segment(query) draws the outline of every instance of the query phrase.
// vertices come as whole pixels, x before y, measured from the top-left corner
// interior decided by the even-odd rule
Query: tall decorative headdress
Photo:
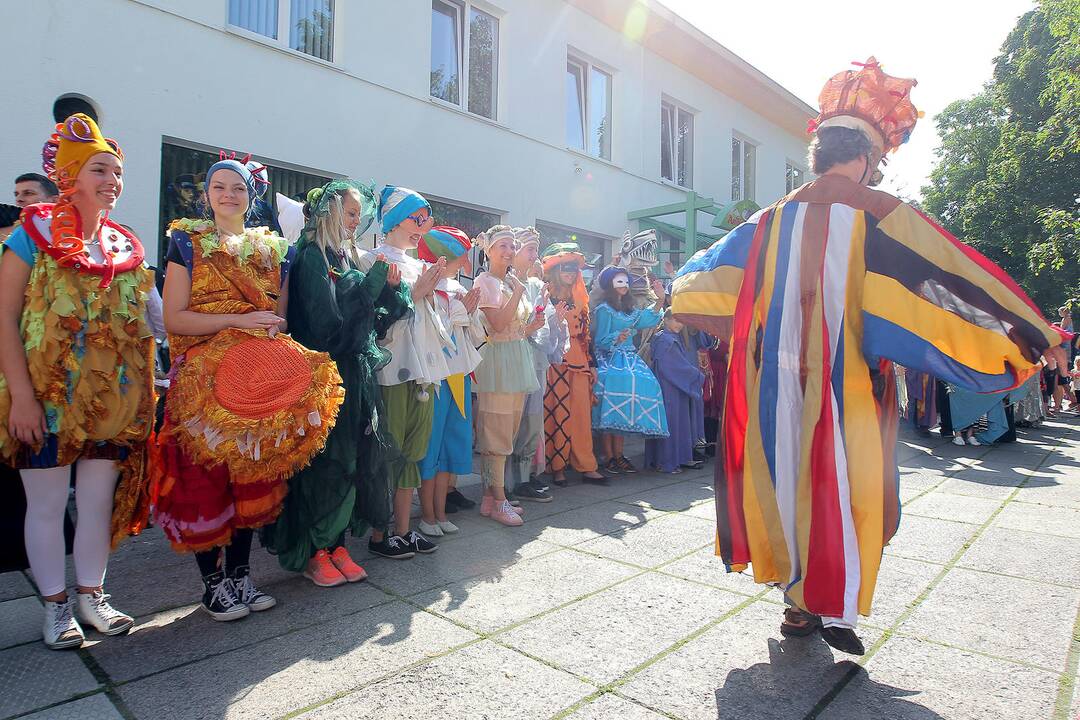
[[[917,80],[896,78],[886,74],[876,59],[872,56],[864,63],[852,63],[860,69],[844,71],[835,75],[827,81],[819,96],[819,116],[808,123],[808,132],[815,132],[822,128],[839,126],[864,132],[884,154],[894,151],[909,138],[911,132],[922,113],[917,110],[910,99],[910,90],[917,85]]]
[[[75,190],[75,180],[83,166],[92,156],[102,153],[112,154],[122,162],[123,154],[116,142],[103,136],[94,120],[85,114],[77,113],[55,126],[55,131],[44,145],[42,152],[42,166],[47,175],[56,183],[59,190],[59,198],[53,209],[50,227],[52,254],[61,267],[86,265],[86,248],[79,227],[78,213],[72,201]],[[112,278],[111,271],[103,280],[103,286],[107,286]]]

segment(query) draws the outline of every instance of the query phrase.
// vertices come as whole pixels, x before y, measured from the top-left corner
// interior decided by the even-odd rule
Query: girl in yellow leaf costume
[[[253,530],[273,521],[280,512],[290,476],[306,465],[324,445],[344,395],[336,365],[327,354],[312,352],[278,331],[284,329],[291,250],[285,240],[264,227],[244,228],[244,219],[256,194],[257,178],[244,163],[223,157],[205,175],[210,219],[175,221],[170,227],[170,245],[164,295],[164,317],[173,359],[172,379],[165,405],[165,419],[156,447],[154,468],[156,517],[177,551],[194,551],[205,584],[203,607],[215,620],[233,620],[273,606],[276,600],[256,588],[247,571]]]
[[[0,460],[18,469],[28,498],[24,532],[28,559],[45,604],[44,642],[53,649],[81,646],[84,636],[80,622],[110,636],[127,631],[134,620],[111,607],[102,588],[110,547],[143,526],[147,505],[145,469],[146,443],[153,418],[152,335],[144,319],[152,278],[143,265],[143,249],[137,237],[106,218],[122,191],[123,156],[115,142],[103,138],[93,120],[78,113],[60,124],[44,148],[44,167],[61,189],[58,203],[26,206],[19,226],[5,242],[0,287]],[[73,553],[78,592],[73,603],[66,591],[63,525],[72,465],[76,466],[76,500],[78,520]]]

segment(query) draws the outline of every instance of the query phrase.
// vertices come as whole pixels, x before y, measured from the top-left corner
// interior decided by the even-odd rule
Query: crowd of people
[[[907,95],[914,82],[893,79],[872,59],[826,84],[810,154],[818,177],[693,257],[667,286],[656,275],[656,235],[627,233],[614,261],[585,286],[586,256],[575,243],[545,243],[535,228],[498,225],[474,236],[437,223],[427,199],[405,187],[336,180],[308,192],[302,235],[294,244],[251,217],[267,184],[265,167],[225,153],[205,171],[201,214],[172,221],[160,295],[138,236],[111,217],[123,188],[123,152],[84,114],[60,122],[44,147],[42,176],[19,176],[21,215],[3,243],[0,284],[0,460],[18,472],[25,495],[24,553],[45,605],[43,639],[50,648],[79,647],[89,626],[108,636],[126,632],[135,620],[112,605],[103,587],[110,550],[153,518],[177,552],[191,553],[203,584],[202,607],[214,620],[231,621],[276,605],[250,574],[254,536],[283,566],[323,588],[361,581],[367,573],[349,554],[345,536],[366,537],[370,553],[400,561],[437,551],[438,538],[459,531],[449,516],[476,506],[456,486],[479,455],[482,518],[514,528],[527,521],[522,501],[549,502],[572,470],[589,484],[640,471],[626,454],[627,437],[645,438],[645,466],[668,474],[699,466],[717,442],[717,549],[729,571],[754,566],[756,580],[783,587],[788,604],[781,629],[790,634],[819,633],[832,647],[861,655],[855,617],[869,613],[881,553],[900,521],[894,454],[897,408],[893,361],[975,396],[1009,391],[1032,376],[1042,354],[1052,363],[1071,333],[1048,325],[1021,290],[998,269],[897,199],[869,188],[882,155],[903,143],[918,117]],[[73,473],[78,524],[66,543],[65,514]],[[480,248],[485,266],[466,288],[472,246]],[[71,546],[77,592],[69,596],[64,557]],[[379,242],[368,251],[358,241],[374,223]],[[410,510],[418,495],[421,517],[414,528]]]
[[[27,559],[45,604],[44,641],[51,648],[78,647],[88,626],[110,635],[130,629],[134,619],[113,607],[103,587],[108,554],[119,540],[153,521],[177,551],[192,554],[204,587],[202,606],[216,621],[235,620],[277,604],[249,574],[254,536],[282,565],[325,588],[367,577],[346,549],[345,534],[367,538],[371,554],[402,560],[436,551],[438,538],[459,531],[448,516],[476,505],[455,487],[478,454],[482,487],[479,515],[511,528],[525,523],[522,501],[547,502],[573,469],[589,484],[639,470],[623,451],[627,436],[648,437],[646,463],[668,474],[701,465],[706,442],[701,351],[719,347],[717,340],[687,331],[667,310],[665,285],[647,271],[615,263],[599,271],[591,296],[583,278],[586,256],[575,243],[548,244],[533,227],[497,225],[473,238],[458,228],[438,225],[424,196],[408,188],[335,180],[307,194],[305,231],[294,245],[250,217],[267,179],[264,167],[225,154],[206,171],[202,214],[171,222],[162,286],[156,287],[139,238],[110,217],[123,188],[123,153],[85,114],[61,122],[45,147],[45,176],[20,176],[16,186],[22,217],[4,240],[0,340],[4,344],[0,447],[5,462],[19,472],[26,497],[25,544]],[[78,521],[72,545],[77,593],[67,595],[63,525],[73,467]],[[626,247],[655,266],[655,233],[626,237]],[[482,249],[485,266],[465,288],[473,244]],[[379,243],[364,251],[359,239],[376,222]],[[410,510],[418,495],[421,516],[413,528]],[[593,432],[601,437],[602,458],[594,454]]]

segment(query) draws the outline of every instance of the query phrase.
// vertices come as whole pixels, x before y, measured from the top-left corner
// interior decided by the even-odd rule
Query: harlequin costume
[[[113,545],[143,526],[147,510],[146,447],[153,416],[153,337],[145,320],[146,300],[154,279],[144,265],[144,249],[136,235],[105,217],[94,247],[83,242],[81,217],[72,202],[75,178],[86,161],[99,152],[123,157],[118,145],[103,137],[91,118],[78,113],[59,125],[45,148],[45,168],[61,188],[60,202],[24,207],[19,224],[4,245],[32,266],[20,327],[27,353],[27,363],[35,393],[45,410],[48,433],[41,447],[30,448],[9,435],[7,421],[11,400],[4,377],[0,379],[0,459],[17,469],[69,466],[79,458],[116,460],[120,475],[115,498],[111,535]]]
[[[76,180],[84,166],[103,153],[122,161],[123,155],[116,143],[103,137],[92,119],[78,113],[59,125],[43,149],[43,167],[61,190],[58,203],[30,205],[23,210],[20,224],[5,241],[5,264],[21,259],[29,268],[19,329],[34,397],[43,410],[46,430],[42,444],[28,447],[10,434],[8,421],[13,403],[6,379],[0,374],[0,460],[18,470],[26,496],[24,527],[25,550],[40,593],[46,598],[66,593],[63,525],[73,464],[77,469],[76,500],[78,516],[74,563],[76,583],[84,588],[101,588],[111,547],[144,526],[147,510],[146,446],[153,420],[153,337],[144,317],[153,276],[145,269],[143,246],[134,234],[104,217],[93,240],[84,240],[83,218],[75,204]],[[89,624],[108,636],[128,630],[134,620],[111,607],[102,591],[81,592],[60,601],[45,600],[44,640],[51,649],[80,646],[85,637],[78,623]]]
[[[552,302],[566,302],[568,309],[565,317],[569,336],[569,343],[560,363],[552,363],[547,372],[547,383],[544,397],[546,462],[549,471],[557,476],[569,466],[581,473],[597,472],[598,464],[594,454],[591,420],[595,364],[592,353],[589,298],[581,273],[586,264],[585,257],[576,243],[556,243],[547,247],[542,254],[542,265],[550,286],[554,287],[553,279],[563,265],[572,266],[578,274],[575,283],[566,295],[552,294]]]
[[[344,396],[339,373],[328,354],[311,351],[285,334],[270,337],[266,331],[230,328],[208,336],[169,335],[173,377],[165,406],[165,421],[158,438],[155,470],[157,519],[176,551],[201,551],[227,545],[237,528],[258,528],[274,520],[280,512],[288,478],[305,465],[323,447]],[[221,239],[213,220],[180,219],[170,224],[169,262],[185,266],[191,277],[190,311],[213,314],[236,314],[275,310],[280,289],[287,277],[291,255],[284,239],[265,228],[245,228],[242,235]],[[233,159],[216,163],[207,174],[207,187],[214,172],[230,170],[251,182],[245,167]]]
[[[892,361],[983,393],[1016,387],[1032,373],[1042,351],[1061,341],[1017,284],[975,250],[965,246],[911,206],[839,175],[826,173],[741,224],[710,248],[696,254],[679,272],[673,288],[673,312],[686,322],[732,340],[722,433],[723,461],[717,463],[717,550],[730,571],[752,566],[756,581],[781,586],[792,605],[822,618],[826,627],[853,628],[858,614],[869,615],[883,549],[898,528],[900,512],[894,451],[897,417]],[[908,96],[916,81],[889,77],[872,57],[862,68],[834,75],[819,95],[821,113],[811,130],[839,126],[863,132],[882,153],[894,150],[907,138],[919,115]]]
[[[635,336],[641,331],[655,329],[663,315],[655,309],[655,305],[623,312],[604,302],[597,308],[594,346],[598,364],[596,388],[598,403],[592,408],[592,425],[597,431],[651,437],[667,437],[669,433],[662,391],[656,377],[639,355],[634,344]],[[602,289],[609,290],[618,282],[629,283],[626,271],[618,267],[608,267],[601,272],[596,281]],[[623,339],[618,338],[624,331],[628,332]]]
[[[376,262],[366,273],[358,270],[349,252],[338,252],[325,238],[321,248],[317,238],[319,220],[331,215],[331,202],[338,202],[343,193],[356,192],[360,197],[363,218],[354,235],[360,237],[373,220],[377,204],[372,188],[350,180],[334,180],[312,195],[312,212],[296,248],[289,274],[288,330],[294,339],[309,348],[328,353],[337,365],[345,390],[344,401],[323,450],[290,479],[284,507],[276,522],[263,529],[263,545],[276,554],[282,567],[299,573],[321,549],[333,550],[334,565],[346,530],[360,537],[371,527],[384,528],[389,520],[392,483],[388,467],[397,450],[387,428],[385,411],[375,373],[390,361],[390,352],[376,344],[394,323],[410,314],[412,305],[408,286],[391,287],[385,282],[389,265]]]
[[[432,430],[426,453],[418,464],[421,480],[432,480],[440,472],[456,475],[471,474],[473,466],[473,428],[472,375],[482,359],[476,348],[483,343],[485,334],[477,311],[470,315],[461,301],[467,290],[454,278],[443,278],[439,283],[434,294],[434,306],[444,324],[450,331],[452,346],[443,351],[452,374],[442,380],[434,401]],[[473,248],[471,240],[461,229],[445,226],[437,226],[423,236],[418,248],[418,257],[426,263],[435,263],[441,258],[456,260]]]

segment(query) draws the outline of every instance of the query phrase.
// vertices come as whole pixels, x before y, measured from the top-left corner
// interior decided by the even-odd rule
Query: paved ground
[[[779,596],[740,575],[725,575],[712,550],[711,469],[675,476],[640,475],[603,488],[573,485],[546,506],[530,504],[524,528],[506,529],[473,515],[453,517],[463,530],[432,556],[402,563],[368,558],[369,583],[323,590],[278,569],[272,559],[256,550],[256,575],[280,599],[277,609],[231,624],[215,624],[195,608],[199,581],[191,559],[174,555],[156,530],[128,542],[114,558],[107,583],[118,606],[139,616],[129,637],[99,638],[78,652],[51,652],[39,642],[40,604],[22,573],[0,575],[0,717],[45,718],[549,718],[641,720],[663,718],[1054,718],[1075,718],[1080,710],[1077,669],[1080,652],[1080,422],[1055,422],[1001,449],[964,448],[908,437],[900,449],[905,520],[884,561],[873,615],[860,631],[870,650],[857,664],[816,639],[785,640],[778,632]]]

